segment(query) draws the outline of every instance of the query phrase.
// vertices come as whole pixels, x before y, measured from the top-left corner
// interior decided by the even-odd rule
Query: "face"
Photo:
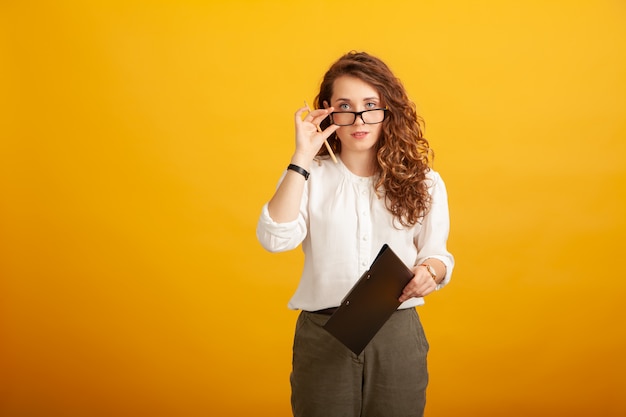
[[[358,78],[347,76],[338,77],[334,82],[330,106],[334,107],[334,112],[341,112],[345,111],[358,112],[374,109],[383,108],[379,94],[374,87]],[[365,124],[361,117],[357,116],[354,124],[347,126],[343,126],[336,131],[342,147],[342,153],[347,152],[365,152],[374,153],[376,144],[380,136],[382,128],[382,123],[374,124]]]

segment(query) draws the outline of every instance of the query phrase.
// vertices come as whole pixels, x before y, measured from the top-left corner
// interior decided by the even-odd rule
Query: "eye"
[[[339,105],[339,109],[345,111],[349,110],[350,108],[350,107],[347,103],[343,103]]]
[[[365,104],[365,107],[368,109],[373,109],[378,107],[378,104],[374,102],[369,102]]]

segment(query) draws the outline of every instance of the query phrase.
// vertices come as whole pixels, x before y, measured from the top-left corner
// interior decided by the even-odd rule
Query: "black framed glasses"
[[[385,120],[388,109],[386,108],[379,108],[377,109],[371,109],[358,112],[332,112],[330,115],[331,123],[340,126],[348,126],[353,125],[356,121],[357,117],[361,117],[362,121],[366,124],[376,124],[381,123]]]

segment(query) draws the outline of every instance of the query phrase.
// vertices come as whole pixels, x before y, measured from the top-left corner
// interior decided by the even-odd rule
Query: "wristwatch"
[[[426,263],[423,263],[418,266],[422,266],[426,267],[427,270],[435,282],[436,284],[437,282],[437,277],[435,269],[430,265]]]

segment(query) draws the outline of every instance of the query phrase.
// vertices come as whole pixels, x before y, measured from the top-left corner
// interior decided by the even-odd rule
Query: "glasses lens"
[[[354,123],[355,119],[355,114],[350,112],[334,112],[331,114],[332,122],[333,124],[341,126],[346,126],[351,125]]]
[[[371,124],[375,124],[380,123],[384,120],[385,116],[385,111],[382,109],[377,109],[373,110],[362,112],[362,116],[364,123]]]

